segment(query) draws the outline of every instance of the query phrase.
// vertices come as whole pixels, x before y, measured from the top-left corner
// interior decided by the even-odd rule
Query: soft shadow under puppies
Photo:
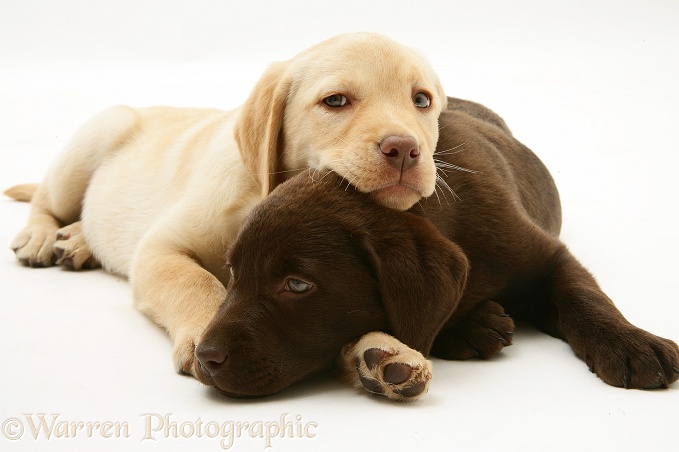
[[[440,116],[440,137],[436,156],[440,179],[437,193],[404,213],[382,207],[332,172],[316,178],[304,173],[281,185],[249,215],[228,255],[232,275],[227,296],[197,348],[200,380],[231,395],[250,396],[272,394],[310,375],[331,367],[340,353],[345,371],[367,389],[393,398],[412,399],[424,394],[431,372],[424,357],[430,353],[444,359],[488,358],[510,344],[513,324],[507,313],[528,318],[540,329],[569,343],[577,355],[608,384],[628,388],[665,388],[679,377],[679,351],[676,344],[631,325],[598,286],[594,279],[558,239],[561,221],[558,192],[546,168],[530,150],[517,141],[497,115],[477,104],[449,98],[448,110]],[[394,338],[373,331],[389,332]]]

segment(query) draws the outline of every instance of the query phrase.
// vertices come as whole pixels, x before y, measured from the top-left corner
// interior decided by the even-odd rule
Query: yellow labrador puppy
[[[11,244],[20,263],[37,268],[61,263],[74,269],[98,266],[131,279],[136,307],[166,329],[174,342],[173,360],[178,371],[194,374],[194,348],[225,296],[229,275],[223,257],[248,212],[282,180],[307,169],[311,178],[326,168],[334,171],[387,207],[404,210],[435,191],[436,173],[433,155],[438,137],[438,117],[447,103],[436,74],[418,53],[378,34],[361,33],[338,36],[311,48],[288,61],[273,64],[263,76],[244,105],[235,111],[192,109],[115,107],[93,118],[80,129],[39,186],[18,186],[5,192],[14,199],[33,200],[28,224]]]

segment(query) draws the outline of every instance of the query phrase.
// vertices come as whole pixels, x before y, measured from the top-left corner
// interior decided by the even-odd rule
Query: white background
[[[482,102],[503,116],[516,136],[537,153],[552,171],[560,190],[564,209],[563,239],[592,272],[630,321],[659,335],[679,340],[677,201],[679,190],[679,4],[673,1],[403,1],[202,1],[2,0],[0,14],[0,187],[40,181],[51,161],[82,121],[114,103],[232,108],[240,104],[269,62],[288,58],[316,42],[339,33],[362,30],[382,32],[425,52],[440,76],[448,94]],[[523,327],[512,345],[491,361],[448,362],[436,360],[431,390],[421,402],[405,406],[366,396],[328,377],[305,383],[265,400],[243,401],[221,397],[194,380],[173,374],[170,341],[162,331],[133,309],[127,282],[99,271],[76,273],[55,269],[32,270],[18,266],[8,246],[27,218],[28,205],[0,199],[0,378],[0,450],[221,450],[219,441],[186,431],[189,438],[174,438],[161,431],[145,441],[144,413],[169,414],[178,423],[274,422],[284,414],[318,424],[314,438],[273,438],[272,450],[631,450],[676,450],[679,385],[665,391],[622,390],[606,386],[563,343]],[[24,414],[59,414],[58,421],[128,423],[130,438],[105,438],[81,432],[74,438],[34,438]],[[264,450],[266,443],[246,431],[234,440],[233,450]],[[16,416],[25,430],[21,439],[9,441]]]

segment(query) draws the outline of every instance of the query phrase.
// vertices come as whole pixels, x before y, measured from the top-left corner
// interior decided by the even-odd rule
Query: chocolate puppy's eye
[[[332,108],[339,108],[345,106],[349,104],[347,97],[341,94],[334,94],[323,99],[324,104]]]
[[[421,108],[427,108],[431,105],[431,101],[430,97],[427,93],[423,92],[417,92],[413,97],[413,101],[416,107]]]
[[[284,290],[293,293],[297,294],[301,294],[307,292],[314,286],[300,279],[288,278],[285,283]]]

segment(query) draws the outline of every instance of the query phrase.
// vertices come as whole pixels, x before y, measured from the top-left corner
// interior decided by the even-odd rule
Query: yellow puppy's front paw
[[[432,374],[432,364],[421,353],[408,347],[393,337],[379,332],[365,334],[357,343],[346,346],[343,352],[343,359],[348,371],[353,361],[355,375],[352,379],[357,387],[362,387],[371,393],[382,395],[390,399],[404,401],[415,401],[427,393]]]
[[[52,247],[56,239],[56,228],[47,226],[36,225],[27,227],[17,234],[11,245],[11,247],[20,263],[29,267],[48,267],[54,265],[56,258]]]
[[[196,377],[196,372],[194,368],[196,362],[195,357],[195,347],[198,342],[198,338],[185,337],[185,338],[175,341],[173,352],[173,361],[175,370],[179,373]]]

